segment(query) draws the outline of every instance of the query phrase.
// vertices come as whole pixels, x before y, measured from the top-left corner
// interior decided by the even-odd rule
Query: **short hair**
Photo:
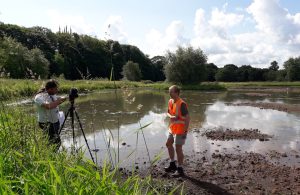
[[[60,86],[59,85],[57,81],[53,79],[52,79],[48,81],[47,81],[45,85],[45,89],[47,90],[53,88]]]
[[[173,86],[169,87],[169,90],[174,89],[174,92],[178,94],[179,96],[180,92],[180,88],[176,85],[171,85]]]

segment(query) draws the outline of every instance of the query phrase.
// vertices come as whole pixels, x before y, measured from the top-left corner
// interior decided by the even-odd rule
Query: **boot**
[[[178,169],[177,168],[175,161],[169,163],[171,164],[167,167],[165,167],[165,172],[174,172]]]
[[[184,172],[183,168],[182,167],[178,167],[175,173],[173,174],[172,175],[172,176],[177,177],[183,177],[185,175]]]

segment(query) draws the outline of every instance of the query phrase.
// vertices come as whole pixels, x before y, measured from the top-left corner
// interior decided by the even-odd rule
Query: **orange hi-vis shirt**
[[[175,134],[184,134],[185,118],[186,117],[182,116],[181,109],[182,103],[184,103],[187,105],[180,97],[175,103],[173,99],[171,99],[169,100],[168,107],[168,111],[170,115],[174,116],[176,117],[172,119],[171,117],[170,122],[169,128],[170,132],[170,133]]]

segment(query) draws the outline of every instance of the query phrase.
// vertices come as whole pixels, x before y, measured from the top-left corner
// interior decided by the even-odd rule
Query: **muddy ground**
[[[155,178],[160,178],[174,182],[178,185],[184,183],[184,190],[186,194],[300,194],[300,167],[291,167],[284,165],[271,163],[268,159],[268,157],[257,153],[246,153],[242,154],[213,154],[213,160],[210,162],[204,158],[197,160],[192,156],[187,157],[185,168],[186,176],[181,178],[175,178],[170,174],[164,173],[162,167],[167,166],[169,162],[166,160],[161,162],[159,166],[155,167],[152,172],[152,176]]]
[[[227,105],[238,106],[246,106],[257,107],[261,109],[269,109],[281,111],[288,112],[300,112],[300,106],[298,105],[294,105],[277,103],[273,103],[255,102],[246,102],[242,103],[238,103],[230,104]]]
[[[203,133],[202,132],[202,136],[206,136],[208,139],[215,140],[220,140],[222,141],[227,140],[240,139],[249,140],[258,139],[261,141],[270,141],[268,140],[273,136],[261,133],[258,129],[242,129],[238,130],[226,129],[218,129],[216,130],[208,130]]]
[[[255,92],[265,92],[288,93],[298,93],[300,92],[300,88],[298,87],[270,87],[250,87],[244,86],[242,87],[236,87],[230,88],[227,90],[232,91],[241,91],[250,92],[248,91]]]
[[[151,171],[153,178],[161,179],[173,186],[184,185],[184,194],[270,194],[300,194],[300,160],[299,151],[294,151],[290,153],[286,153],[282,154],[275,151],[271,151],[265,154],[242,152],[233,153],[213,153],[208,160],[205,156],[205,151],[202,152],[185,157],[185,165],[184,165],[186,176],[175,179],[170,173],[164,173],[163,167],[168,166],[169,163],[168,159],[161,160]],[[227,137],[231,139],[271,139],[271,135],[262,134],[256,129],[251,129],[233,130],[229,129],[225,131],[217,130],[216,132],[208,131],[201,136],[211,137],[220,140],[227,140]],[[295,165],[289,166],[280,161],[289,157],[291,154],[298,160]]]
[[[270,94],[262,93],[258,93],[252,92],[254,93],[245,93],[243,94],[249,96],[254,97],[269,97],[273,96]]]

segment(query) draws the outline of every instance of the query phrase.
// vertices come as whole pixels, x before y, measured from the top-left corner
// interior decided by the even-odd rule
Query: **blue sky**
[[[145,1],[131,0],[123,1],[119,0],[103,1],[90,0],[84,1],[75,0],[71,1],[54,0],[50,1],[42,0],[34,0],[20,1],[12,0],[8,1],[0,0],[0,21],[28,27],[40,25],[49,28],[56,32],[59,26],[71,26],[73,30],[79,33],[96,36],[100,39],[111,38],[121,42],[136,45],[145,53],[151,56],[164,54],[166,50],[174,51],[178,45],[200,47],[208,56],[209,62],[215,62],[219,67],[231,62],[238,65],[249,64],[259,67],[269,66],[270,61],[276,60],[281,64],[290,57],[298,56],[300,47],[300,0],[212,0],[208,1],[200,0],[188,0],[184,1],[174,0],[159,0]],[[110,33],[110,37],[105,36],[106,31]],[[109,23],[111,27],[107,29]]]

